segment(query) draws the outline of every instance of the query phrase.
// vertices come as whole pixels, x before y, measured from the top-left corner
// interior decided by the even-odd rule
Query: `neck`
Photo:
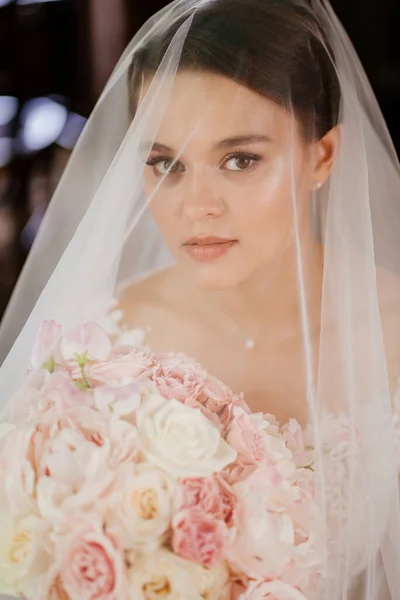
[[[205,291],[196,297],[200,303],[199,309],[203,311],[220,326],[232,327],[233,322],[244,337],[256,340],[267,333],[285,338],[295,336],[302,332],[305,325],[312,331],[319,327],[321,311],[322,270],[323,259],[321,247],[314,242],[308,248],[302,248],[301,264],[299,264],[296,248],[290,248],[272,265],[257,272],[234,288],[221,291]],[[307,324],[303,322],[306,314]]]

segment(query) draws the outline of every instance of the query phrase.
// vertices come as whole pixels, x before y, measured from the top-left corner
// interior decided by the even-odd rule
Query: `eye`
[[[229,171],[237,172],[249,170],[257,162],[263,158],[259,155],[248,154],[240,153],[236,153],[226,158],[225,162],[223,164],[224,168]]]
[[[156,175],[162,175],[160,176],[168,175],[172,175],[180,173],[184,171],[183,165],[179,161],[175,161],[173,158],[167,157],[162,157],[157,157],[151,158],[145,163],[149,166],[152,166],[154,171]]]

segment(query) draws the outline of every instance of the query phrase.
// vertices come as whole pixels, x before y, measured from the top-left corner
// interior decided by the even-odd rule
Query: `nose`
[[[195,220],[220,216],[224,210],[224,203],[216,179],[213,175],[212,169],[204,168],[200,168],[193,171],[187,175],[183,201],[182,212],[185,217],[191,220]]]

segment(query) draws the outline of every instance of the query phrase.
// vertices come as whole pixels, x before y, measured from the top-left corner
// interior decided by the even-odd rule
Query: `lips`
[[[185,250],[191,258],[198,262],[208,262],[217,260],[227,253],[232,247],[236,245],[237,240],[223,238],[211,236],[201,238],[197,237],[189,239],[184,245]]]
[[[212,246],[221,244],[232,243],[236,241],[231,239],[224,238],[213,236],[208,236],[206,237],[194,237],[185,242],[184,246]]]

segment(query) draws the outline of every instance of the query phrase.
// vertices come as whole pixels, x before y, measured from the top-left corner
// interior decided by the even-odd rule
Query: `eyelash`
[[[233,159],[246,159],[257,163],[264,157],[260,154],[247,153],[242,151],[233,151],[228,155],[221,161],[220,165],[225,164]],[[169,162],[173,163],[173,159],[169,156],[155,156],[157,157],[150,158],[146,161],[146,165],[154,167],[163,162]],[[246,172],[250,170],[254,167],[253,163],[249,168],[243,169],[238,169],[237,171],[231,170],[231,173],[235,172],[239,173],[242,172]],[[181,174],[181,172],[173,173],[165,173],[169,176]],[[175,166],[180,162],[178,161],[173,165]],[[162,176],[159,172],[157,175]]]

